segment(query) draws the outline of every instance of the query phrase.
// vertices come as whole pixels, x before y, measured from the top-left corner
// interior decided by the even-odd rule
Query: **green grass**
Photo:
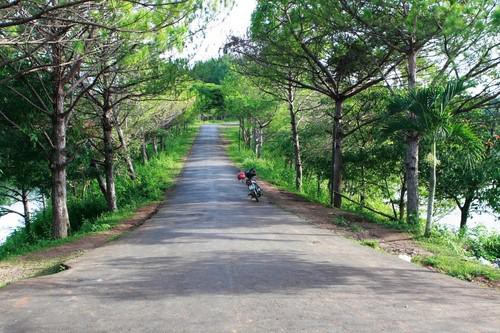
[[[166,190],[174,184],[176,177],[182,169],[183,159],[187,154],[198,131],[199,123],[180,134],[169,138],[166,149],[153,158],[146,164],[136,164],[137,179],[133,182],[124,172],[116,178],[116,187],[119,210],[112,213],[106,212],[105,201],[96,184],[92,185],[82,197],[68,197],[68,209],[70,217],[72,232],[68,238],[55,240],[51,238],[51,214],[49,209],[38,213],[34,216],[30,235],[23,229],[18,230],[9,236],[4,244],[0,245],[0,260],[3,260],[75,241],[90,233],[102,232],[112,228],[121,222],[133,216],[136,210],[149,204],[162,200]]]
[[[500,281],[500,270],[486,266],[474,261],[464,259],[454,255],[449,255],[440,254],[427,257],[414,257],[412,261],[427,266],[431,266],[442,272],[455,277],[466,280],[472,280],[478,277],[484,277],[492,281]]]
[[[421,237],[423,229],[423,223],[415,226],[407,224],[401,221],[394,221],[370,211],[363,210],[358,206],[346,201],[343,205],[343,210],[353,212],[369,221],[383,225],[391,229],[403,231],[413,234],[421,247],[433,254],[427,257],[416,257],[414,261],[427,266],[432,266],[441,271],[455,277],[468,280],[481,276],[494,281],[500,280],[500,270],[489,267],[467,258],[471,256],[482,257],[492,260],[500,256],[500,234],[484,234],[484,232],[478,232],[465,235],[460,235],[434,228],[433,232],[430,238]],[[263,158],[257,159],[252,151],[244,148],[243,144],[238,148],[238,129],[234,127],[224,127],[223,134],[230,143],[227,151],[230,158],[238,167],[245,168],[256,167],[259,177],[281,189],[298,194],[308,200],[328,206],[329,200],[327,189],[321,194],[317,194],[315,181],[304,179],[303,192],[296,192],[294,185],[294,169],[283,163],[279,156],[264,152]],[[337,217],[330,222],[340,226],[354,228],[353,232],[361,231],[342,217]],[[361,244],[379,249],[378,240],[363,240]],[[389,213],[387,208],[373,201],[368,200],[372,208]]]
[[[440,271],[459,278],[467,280],[471,280],[477,277],[484,277],[492,281],[500,281],[500,270],[482,264],[473,258],[475,253],[471,249],[470,244],[480,242],[480,238],[498,237],[498,235],[489,235],[473,230],[470,235],[459,234],[440,228],[435,227],[429,238],[421,237],[417,238],[418,244],[423,248],[432,253],[432,256],[422,257],[415,257],[414,261],[426,266],[430,266],[435,268]]]
[[[360,244],[366,246],[370,247],[374,249],[381,249],[380,245],[378,240],[372,239],[367,239],[359,241]]]

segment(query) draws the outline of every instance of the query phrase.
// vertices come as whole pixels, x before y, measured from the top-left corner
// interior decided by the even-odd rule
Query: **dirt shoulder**
[[[107,231],[96,233],[86,235],[72,242],[53,247],[3,261],[0,261],[0,287],[22,279],[53,273],[65,269],[64,262],[77,257],[92,249],[102,246],[108,242],[117,238],[123,234],[136,228],[142,224],[157,212],[162,203],[160,202],[155,202],[137,210],[132,217],[123,221]]]
[[[350,238],[361,242],[366,241],[367,245],[371,246],[375,243],[377,247],[386,252],[398,256],[403,260],[409,261],[415,256],[432,256],[433,254],[418,245],[411,234],[401,231],[392,229],[387,226],[372,222],[357,214],[328,207],[309,201],[297,194],[282,190],[265,181],[259,180],[259,183],[263,189],[268,202],[275,204],[286,210],[323,229],[330,230],[344,237]],[[477,277],[470,282],[496,289],[500,289],[500,283],[497,281],[491,281],[481,277]],[[334,223],[340,217],[342,225]],[[432,267],[425,266],[432,271],[439,271]]]
[[[416,255],[432,255],[430,253],[419,246],[413,239],[411,234],[389,228],[383,225],[374,223],[363,218],[363,217],[350,212],[329,208],[313,202],[308,201],[302,197],[296,194],[281,190],[270,184],[263,181],[259,181],[264,190],[268,200],[284,209],[293,213],[321,228],[331,230],[340,235],[360,241],[367,240],[376,240],[384,251],[398,255],[406,255],[412,257]],[[334,222],[339,219],[343,222],[334,224]]]

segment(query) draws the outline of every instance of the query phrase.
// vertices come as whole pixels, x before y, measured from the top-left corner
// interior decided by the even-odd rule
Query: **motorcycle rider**
[[[256,176],[256,170],[255,168],[251,168],[245,171],[245,175],[248,180],[250,180]]]

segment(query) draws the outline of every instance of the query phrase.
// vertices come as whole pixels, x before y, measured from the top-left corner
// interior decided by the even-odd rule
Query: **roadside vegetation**
[[[494,262],[500,255],[500,234],[488,232],[481,227],[460,232],[455,232],[439,226],[434,226],[428,238],[422,234],[425,227],[424,219],[417,226],[409,225],[403,221],[391,219],[363,209],[357,204],[346,202],[342,209],[361,215],[367,221],[383,224],[388,228],[406,231],[412,235],[419,246],[430,252],[432,256],[414,256],[411,261],[424,265],[432,267],[449,275],[466,280],[480,278],[493,282],[500,281],[500,269],[487,266],[480,262],[481,258]],[[310,201],[316,202],[325,206],[329,206],[329,197],[325,192],[322,196],[320,191],[327,192],[326,184],[321,184],[319,193],[316,179],[305,179],[301,192],[295,189],[294,169],[282,159],[275,149],[265,151],[261,157],[257,158],[254,151],[238,144],[238,129],[233,126],[225,126],[223,135],[229,143],[227,151],[232,161],[240,167],[245,169],[253,167],[257,168],[259,177],[265,180],[281,189],[298,194]],[[349,223],[344,216],[337,216],[332,222],[338,226],[352,228],[358,227]],[[360,240],[360,244],[377,249],[381,249],[377,239]],[[380,205],[376,207],[386,214],[390,215],[390,211],[386,206]]]
[[[96,182],[87,185],[85,192],[79,187],[75,193],[84,193],[83,195],[70,195],[68,199],[68,207],[72,224],[70,236],[62,240],[52,239],[51,226],[52,217],[49,209],[39,211],[33,216],[30,229],[23,228],[16,231],[8,237],[5,243],[0,246],[0,261],[15,256],[20,255],[74,241],[90,233],[106,231],[124,220],[131,217],[137,209],[150,203],[163,200],[166,189],[172,185],[182,166],[183,160],[190,148],[199,126],[195,125],[166,135],[164,139],[169,143],[155,154],[151,146],[147,149],[151,157],[146,164],[137,163],[136,172],[136,178],[133,182],[126,173],[119,175],[116,179],[116,184],[119,209],[114,212],[107,212],[106,203]]]
[[[226,44],[224,57],[195,65],[200,81],[197,105],[206,118],[219,119],[226,118],[237,119],[238,126],[229,130],[230,156],[243,167],[256,167],[263,179],[324,205],[355,212],[372,221],[412,233],[421,246],[430,251],[432,256],[413,260],[463,278],[484,277],[498,281],[499,241],[498,233],[469,228],[471,213],[489,211],[497,217],[500,212],[499,192],[500,178],[500,138],[498,131],[500,85],[498,49],[499,45],[500,9],[496,1],[445,2],[430,0],[406,1],[314,1],[263,0],[259,2],[253,14],[248,36],[234,37]],[[460,211],[459,230],[445,230],[435,225],[435,220],[455,209]]]
[[[177,57],[194,32],[202,30],[216,12],[233,1],[211,0],[161,1],[81,1],[56,2],[36,1],[11,1],[1,6],[0,73],[0,214],[18,214],[24,221],[24,229],[14,233],[0,249],[0,258],[72,240],[87,232],[105,230],[128,216],[140,205],[160,197],[171,178],[184,149],[191,132],[183,132],[193,120],[235,120],[237,127],[229,130],[231,157],[243,167],[256,167],[264,179],[327,206],[356,212],[370,220],[413,233],[418,242],[435,255],[415,260],[463,278],[481,276],[498,280],[498,271],[476,262],[471,256],[490,265],[500,259],[499,235],[468,228],[471,213],[487,209],[498,216],[500,209],[500,138],[498,131],[500,99],[499,61],[500,8],[496,0],[447,1],[427,0],[334,1],[330,0],[258,0],[247,35],[228,38],[223,57],[193,64]],[[461,211],[459,231],[437,229],[435,219],[454,209]],[[32,203],[37,200],[44,207],[33,216]],[[15,212],[9,208],[12,203],[21,203],[24,210]]]

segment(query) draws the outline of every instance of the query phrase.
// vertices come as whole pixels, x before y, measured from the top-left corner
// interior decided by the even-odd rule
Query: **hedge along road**
[[[72,268],[59,274],[22,281],[0,290],[0,332],[93,332],[97,331],[204,332],[448,332],[498,332],[500,325],[500,293],[439,274],[360,245],[314,226],[266,201],[255,203],[247,198],[245,186],[235,181],[236,170],[226,157],[215,125],[205,125],[201,130],[176,188],[158,213],[141,227],[117,241],[89,252],[70,264]]]

